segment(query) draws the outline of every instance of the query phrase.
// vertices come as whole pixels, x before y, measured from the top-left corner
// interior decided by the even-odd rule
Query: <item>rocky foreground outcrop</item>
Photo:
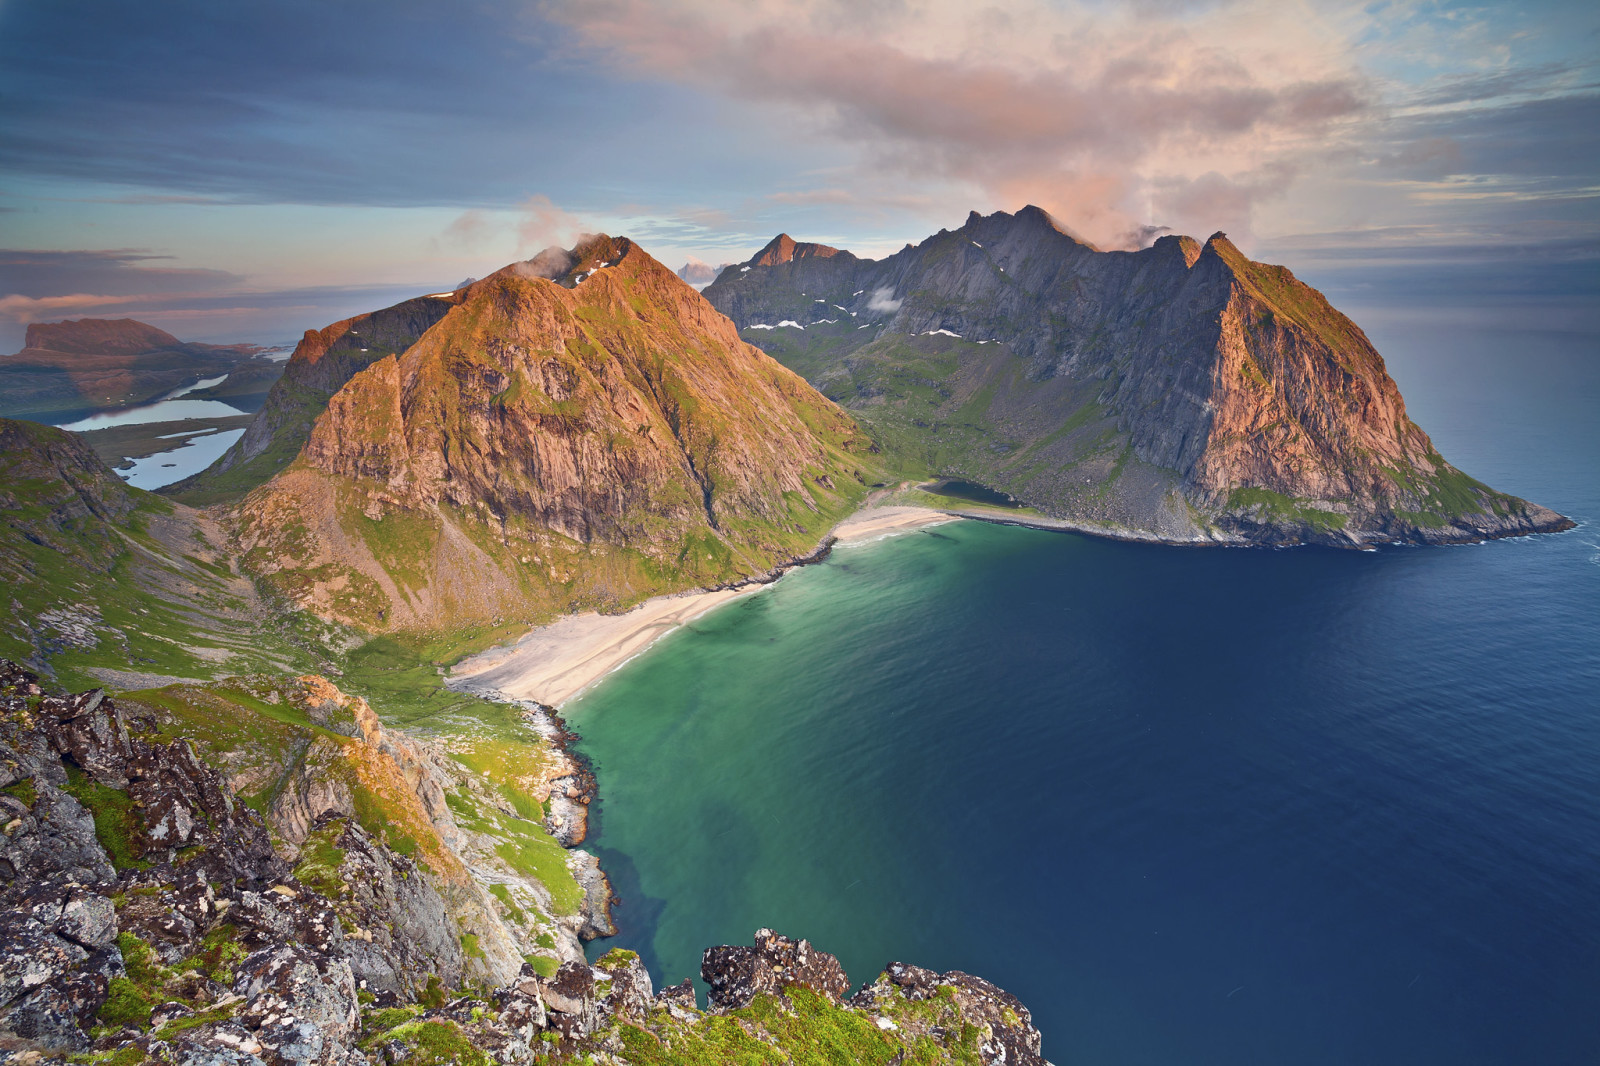
[[[1042,1064],[1039,1037],[1023,1004],[988,983],[960,972],[940,974],[896,963],[854,995],[836,959],[807,944],[761,929],[752,946],[710,948],[701,967],[711,998],[702,1009],[690,982],[656,991],[637,954],[615,949],[591,964],[576,958],[543,970],[527,962],[496,986],[470,979],[441,937],[453,912],[418,865],[336,810],[317,817],[289,859],[261,817],[239,800],[224,773],[200,760],[195,745],[96,690],[68,697],[46,694],[31,673],[0,662],[0,1062],[85,1061],[114,1063],[245,1064],[467,1063],[940,1062]],[[455,955],[476,951],[476,938],[461,934]]]

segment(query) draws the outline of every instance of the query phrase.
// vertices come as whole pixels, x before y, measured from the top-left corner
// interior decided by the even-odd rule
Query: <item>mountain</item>
[[[114,683],[128,688],[212,675],[215,670],[279,672],[318,665],[324,656],[301,648],[306,628],[274,617],[262,602],[251,579],[233,561],[225,533],[214,518],[123,483],[78,435],[29,421],[0,419],[0,509],[7,515],[0,541],[0,655],[72,684]]]
[[[441,631],[508,623],[583,606],[614,608],[656,592],[746,579],[813,550],[829,528],[861,499],[877,469],[856,423],[792,372],[740,340],[732,324],[680,279],[625,238],[599,237],[510,266],[435,304],[442,313],[401,353],[398,341],[341,386],[317,418],[298,458],[239,504],[234,521],[247,564],[293,602],[326,617],[366,628]],[[310,345],[292,382],[298,387],[316,364]]]
[[[162,489],[162,494],[196,506],[232,501],[272,477],[296,457],[309,436],[312,423],[326,409],[329,398],[361,370],[386,357],[401,354],[460,301],[458,291],[410,299],[387,308],[336,322],[320,330],[307,330],[244,435],[206,470]]]
[[[258,356],[259,349],[250,345],[221,346],[184,342],[159,328],[131,319],[110,320],[84,319],[28,326],[22,351],[0,359],[0,415],[64,422],[95,409],[143,404],[207,378],[237,374],[241,382],[250,379],[250,390],[230,392],[230,404],[248,403],[255,394],[264,393],[277,372],[276,364]]]
[[[714,280],[720,272],[731,264],[724,263],[714,267],[697,258],[690,257],[682,267],[676,272],[678,277],[699,290]]]
[[[780,235],[742,266],[723,272],[704,295],[757,343],[857,415],[891,448],[928,472],[969,478],[1080,529],[1185,542],[1323,543],[1450,542],[1569,528],[1567,518],[1490,488],[1449,465],[1410,418],[1382,359],[1359,328],[1285,268],[1252,262],[1219,232],[1204,243],[1169,235],[1141,252],[1104,252],[1071,237],[1040,209],[1028,206],[1015,214],[970,215],[965,225],[877,261]]]

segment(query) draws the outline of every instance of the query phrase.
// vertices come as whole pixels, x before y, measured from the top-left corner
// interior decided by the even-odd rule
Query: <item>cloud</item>
[[[595,0],[546,10],[571,25],[593,49],[623,67],[793,108],[810,124],[861,146],[871,165],[967,183],[1007,207],[1034,200],[1091,240],[1116,244],[1143,222],[1189,222],[1187,217],[1144,218],[1152,192],[1226,172],[1230,188],[1248,200],[1290,170],[1307,142],[1321,140],[1370,106],[1371,88],[1347,56],[1297,6],[1247,2],[1182,6],[1182,17],[1155,19],[1143,13],[1036,2],[1009,5],[1003,13],[950,0],[878,5],[859,13],[854,5],[777,0],[731,3],[697,0],[665,5],[644,0]],[[1168,199],[1172,211],[1214,203],[1198,195]]]
[[[870,297],[867,305],[869,310],[887,314],[892,314],[898,311],[903,303],[903,299],[894,299],[892,287],[881,287],[874,290]]]
[[[40,321],[70,311],[103,310],[125,305],[130,302],[130,298],[81,293],[38,298],[14,294],[0,297],[0,317],[21,323]]]
[[[485,211],[470,209],[457,216],[442,233],[430,241],[430,248],[435,251],[446,250],[472,251],[480,247],[492,238],[495,228]]]
[[[0,295],[14,295],[38,298],[71,296],[76,299],[90,292],[119,297],[152,292],[205,292],[242,285],[244,278],[228,271],[155,265],[172,259],[140,249],[76,250],[0,249]]]
[[[529,248],[544,249],[554,246],[565,248],[574,245],[578,238],[590,228],[580,219],[555,205],[548,196],[537,194],[526,198],[518,207],[519,217],[516,224],[519,253]]]

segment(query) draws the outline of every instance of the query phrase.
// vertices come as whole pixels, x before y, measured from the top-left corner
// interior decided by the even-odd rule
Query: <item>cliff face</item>
[[[1284,268],[1251,262],[1219,232],[1204,244],[1172,235],[1139,252],[1101,252],[1060,231],[1043,211],[979,216],[879,262],[840,254],[787,257],[782,237],[740,269],[726,271],[704,293],[752,338],[792,363],[848,407],[906,413],[907,382],[889,380],[898,366],[946,399],[899,420],[927,423],[912,442],[933,440],[959,410],[974,439],[931,449],[939,465],[976,476],[1060,517],[1088,519],[1178,539],[1356,542],[1397,539],[1448,541],[1566,528],[1565,518],[1488,488],[1447,465],[1406,412],[1397,387],[1362,331]],[[786,319],[806,329],[772,328]]]
[[[311,424],[326,407],[330,397],[360,371],[386,357],[404,352],[460,300],[456,292],[418,298],[306,332],[242,438],[205,470],[163,489],[161,493],[197,506],[234,499],[269,479],[294,459],[309,436]]]
[[[401,356],[386,356],[348,380],[317,420],[298,463],[242,503],[238,529],[252,565],[306,605],[331,617],[371,626],[441,625],[591,602],[613,604],[666,588],[715,583],[757,574],[813,547],[833,520],[865,492],[857,451],[867,450],[852,420],[784,367],[740,341],[732,325],[683,282],[627,240],[600,237],[566,255],[546,254],[477,282]]]
[[[464,811],[492,790],[457,764],[443,784],[426,765],[426,745],[384,732],[365,703],[350,701],[320,679],[306,678],[266,715],[246,715],[248,731],[308,711],[307,726],[350,747],[360,769],[345,787],[362,797],[347,811],[335,800],[304,827],[285,822],[275,803],[265,822],[234,788],[242,765],[229,757],[242,723],[203,704],[178,703],[180,715],[91,691],[67,697],[45,693],[35,675],[0,662],[0,1013],[0,1048],[28,1062],[71,1057],[120,1063],[219,1062],[273,1066],[411,1061],[512,1064],[608,1061],[666,1063],[801,1060],[948,1062],[1042,1066],[1040,1036],[1021,1002],[980,978],[895,964],[854,996],[837,960],[806,943],[759,929],[753,946],[711,948],[701,967],[712,994],[703,1011],[689,982],[657,992],[636,953],[615,949],[590,966],[573,944],[551,945],[547,896],[496,858],[443,839],[478,832],[428,812],[434,807]],[[431,822],[439,833],[418,843],[407,834]]]

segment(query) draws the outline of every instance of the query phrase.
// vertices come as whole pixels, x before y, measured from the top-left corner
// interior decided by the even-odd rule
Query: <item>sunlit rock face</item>
[[[1053,514],[1181,540],[1319,541],[1348,544],[1387,540],[1452,541],[1566,528],[1562,516],[1478,483],[1446,463],[1407,412],[1381,357],[1358,327],[1286,268],[1251,262],[1220,232],[1205,242],[1170,235],[1137,252],[1103,252],[1063,231],[1042,210],[978,216],[878,262],[780,236],[744,265],[724,271],[704,294],[750,337],[804,370],[827,394],[876,423],[883,409],[903,411],[911,441],[951,439],[944,424],[963,422],[979,431],[963,446],[929,445],[938,464],[1004,490]],[[913,418],[905,399],[919,384],[936,392]]]

